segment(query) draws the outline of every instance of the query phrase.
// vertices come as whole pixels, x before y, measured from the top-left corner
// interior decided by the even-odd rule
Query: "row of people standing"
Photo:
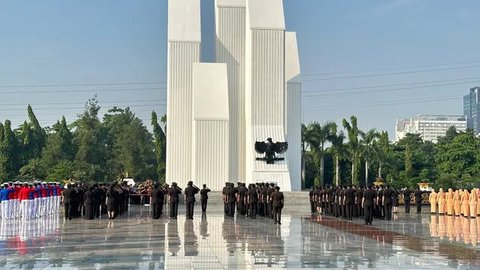
[[[92,185],[80,183],[80,184],[73,183],[71,184],[67,184],[66,188],[63,192],[62,196],[64,207],[64,216],[66,220],[70,220],[74,218],[80,217],[83,215],[85,219],[90,219],[98,218],[103,215],[107,214],[109,219],[113,219],[119,215],[123,214],[128,211],[128,204],[130,193],[130,188],[125,185],[118,185],[117,183],[107,184],[94,184]]]
[[[360,186],[349,185],[344,187],[336,186],[318,186],[314,188],[309,192],[311,212],[329,216],[342,217],[349,220],[364,217],[367,224],[371,224],[373,217],[390,220],[392,219],[392,214],[397,212],[399,204],[399,195],[403,194],[405,202],[405,212],[410,212],[410,204],[412,193],[414,194],[417,204],[417,212],[421,212],[422,191],[418,190],[413,192],[408,189],[404,189],[400,191],[393,189],[388,186],[371,186],[367,188]]]
[[[227,182],[222,191],[222,197],[224,204],[225,215],[232,217],[236,216],[235,215],[236,208],[238,215],[250,217],[252,219],[256,219],[257,215],[273,219],[275,224],[281,224],[281,213],[284,206],[284,196],[279,187],[272,183],[263,183],[249,184],[247,189],[246,184],[238,182],[236,188],[233,183]]]
[[[458,189],[454,190],[450,187],[446,193],[441,187],[437,193],[434,188],[429,195],[430,210],[431,214],[450,215],[461,216],[469,218],[475,218],[480,215],[480,192],[478,188],[474,188],[470,190],[466,189]]]
[[[28,220],[53,215],[58,215],[60,204],[60,195],[63,188],[57,183],[38,182],[30,183],[11,182],[9,183],[5,183],[1,186],[0,195],[0,216],[2,220],[17,219]]]

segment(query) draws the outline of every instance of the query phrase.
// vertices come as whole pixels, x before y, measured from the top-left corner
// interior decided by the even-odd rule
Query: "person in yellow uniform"
[[[445,211],[445,194],[442,188],[440,188],[438,193],[437,196],[438,208],[438,212],[440,215],[444,215]]]
[[[460,216],[461,210],[461,201],[460,190],[456,190],[454,193],[453,200],[454,208],[454,212],[455,216]]]
[[[477,217],[479,217],[480,215],[480,191],[477,187]],[[479,219],[480,221],[480,218],[476,218]]]
[[[470,208],[470,218],[476,218],[477,214],[477,200],[478,202],[477,189],[475,188],[473,189],[472,190],[470,196],[469,204]]]
[[[454,212],[454,205],[453,200],[454,194],[452,188],[450,188],[449,187],[448,192],[446,195],[446,211],[449,216],[452,216]]]
[[[461,214],[465,217],[469,217],[469,199],[470,195],[468,190],[466,189],[464,189],[463,192],[461,199],[462,209]]]
[[[431,209],[430,211],[432,215],[435,215],[437,211],[437,194],[433,188],[429,196],[430,209]]]

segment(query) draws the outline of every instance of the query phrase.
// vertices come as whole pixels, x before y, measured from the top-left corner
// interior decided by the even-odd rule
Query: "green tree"
[[[6,120],[2,128],[3,132],[2,140],[0,143],[0,178],[5,180],[12,177],[16,176],[16,172],[18,171],[18,165],[16,161],[17,142],[14,134],[11,128],[11,124],[10,120]]]
[[[337,128],[335,124],[334,132],[332,133],[330,141],[331,141],[332,145],[330,148],[331,152],[334,157],[334,167],[335,183],[337,186],[340,185],[341,181],[340,166],[340,161],[344,159],[345,157],[346,149],[344,144],[345,136],[343,132],[341,131],[337,133]]]
[[[319,168],[317,177],[318,181],[316,184],[324,185],[324,180],[325,148],[325,144],[331,137],[336,123],[328,122],[323,125],[317,122],[313,122],[307,126],[306,136],[305,140],[308,144],[315,155],[315,160]]]
[[[166,136],[160,125],[158,123],[157,115],[153,110],[151,117],[151,122],[153,129],[154,142],[155,146],[155,150],[157,166],[157,173],[159,177],[160,182],[163,183],[165,182],[166,157]],[[164,115],[161,119],[166,121],[166,117]]]
[[[348,147],[347,149],[351,163],[351,183],[358,186],[359,180],[359,172],[361,153],[361,146],[359,142],[359,137],[360,131],[358,128],[357,118],[354,116],[350,116],[350,123],[345,119],[343,119],[342,123],[347,132],[348,138]]]
[[[377,153],[375,145],[374,145],[376,141],[379,137],[379,132],[375,129],[370,129],[367,133],[360,131],[360,135],[361,139],[360,142],[362,155],[365,163],[365,185],[368,186],[369,175],[369,171],[370,165],[373,161],[374,160]]]

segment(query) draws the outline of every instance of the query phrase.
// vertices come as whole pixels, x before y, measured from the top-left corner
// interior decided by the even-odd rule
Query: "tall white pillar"
[[[287,191],[292,189],[288,167],[288,160],[278,161],[273,164],[267,164],[263,161],[256,161],[255,157],[262,157],[255,153],[254,144],[256,140],[266,140],[269,136],[275,141],[286,141],[285,114],[285,28],[283,6],[282,0],[247,0],[246,39],[246,75],[245,79],[246,85],[246,156],[247,182],[263,181],[277,183],[281,189]]]
[[[229,175],[229,110],[228,97],[227,64],[207,63],[195,63],[193,67],[193,139],[192,172],[193,180],[199,186],[205,183],[211,190],[222,190],[223,184]]]
[[[245,153],[246,149],[245,136],[245,32],[246,0],[216,0],[215,6],[216,26],[216,63],[227,63],[229,98],[229,106],[230,110],[229,114],[230,152],[229,163],[230,171],[229,180],[238,181],[245,181]]]
[[[287,139],[289,146],[289,148],[287,152],[292,190],[301,190],[301,92],[302,86],[300,65],[297,42],[296,33],[294,32],[285,32],[285,70],[286,92],[285,96],[286,100],[286,119]]]
[[[186,185],[187,181],[191,180],[192,163],[192,80],[193,63],[199,62],[200,58],[201,28],[200,17],[200,0],[168,0],[168,50],[167,93],[167,146],[166,169],[166,182],[176,182],[182,186]]]

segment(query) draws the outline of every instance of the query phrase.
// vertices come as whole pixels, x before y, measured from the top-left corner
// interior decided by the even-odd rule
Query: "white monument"
[[[200,0],[169,0],[168,94],[167,117],[168,121],[167,136],[167,182],[177,181],[181,186],[191,179],[199,185],[205,183],[213,190],[220,190],[225,181],[250,183],[261,182],[275,182],[285,191],[301,189],[301,82],[296,33],[285,32],[283,0],[215,0],[216,36],[216,64],[199,63],[200,41]],[[256,141],[264,141],[270,137],[275,142],[289,142],[289,150],[280,157],[285,158],[268,165],[264,160],[256,160],[264,156],[256,153],[254,146]]]

